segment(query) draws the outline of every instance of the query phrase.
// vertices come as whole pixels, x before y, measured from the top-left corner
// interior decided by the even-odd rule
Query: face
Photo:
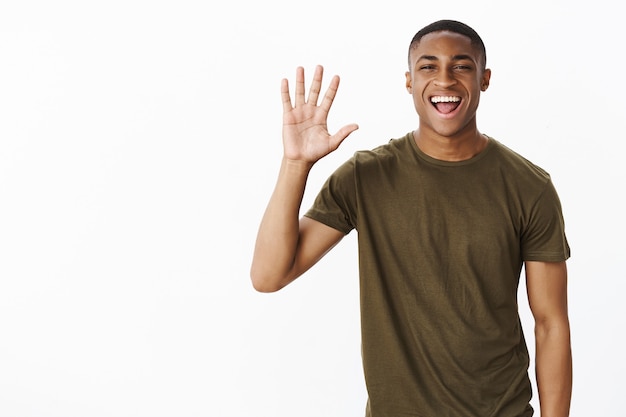
[[[476,130],[476,113],[481,92],[488,88],[491,71],[482,69],[482,53],[472,45],[469,38],[460,34],[446,31],[439,31],[425,35],[410,55],[411,70],[406,73],[406,88],[413,97],[414,104],[420,119],[420,131],[424,133],[428,132],[447,137],[451,137]]]

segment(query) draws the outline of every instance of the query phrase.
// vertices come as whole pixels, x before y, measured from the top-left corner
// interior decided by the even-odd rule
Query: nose
[[[437,87],[447,88],[455,84],[456,84],[456,80],[451,72],[446,70],[441,70],[443,71],[439,71],[435,78],[434,83]]]

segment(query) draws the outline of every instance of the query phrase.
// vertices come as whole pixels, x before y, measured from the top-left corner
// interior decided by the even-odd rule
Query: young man
[[[517,294],[520,272],[525,267],[529,302],[535,321],[537,382],[542,417],[565,417],[569,412],[572,376],[566,286],[566,263],[569,253],[559,199],[547,173],[477,129],[476,115],[480,94],[488,88],[491,72],[486,66],[486,53],[482,40],[474,30],[460,22],[445,20],[430,24],[417,33],[410,44],[406,89],[412,96],[419,119],[418,129],[373,150],[358,152],[328,179],[310,210],[299,220],[300,207],[308,173],[316,161],[334,150],[358,126],[350,123],[331,136],[325,123],[340,81],[336,76],[318,105],[323,69],[317,68],[306,100],[303,68],[297,68],[294,106],[286,79],[282,84],[284,157],[276,186],[260,226],[251,272],[254,287],[260,291],[278,291],[310,268],[354,228],[358,231],[362,327],[363,361],[368,396],[367,417],[423,416],[524,417],[532,416],[528,353],[518,315]]]

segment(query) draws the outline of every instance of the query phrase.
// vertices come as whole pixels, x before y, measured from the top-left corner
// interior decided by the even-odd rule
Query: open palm
[[[323,74],[322,66],[317,66],[309,92],[308,98],[305,100],[304,69],[299,67],[296,74],[295,105],[292,103],[287,79],[282,79],[281,92],[283,107],[283,140],[285,159],[314,163],[337,148],[348,135],[359,127],[355,124],[350,124],[341,128],[333,136],[328,132],[327,123],[328,114],[336,94],[339,83],[339,76],[334,76],[320,104],[318,104]]]

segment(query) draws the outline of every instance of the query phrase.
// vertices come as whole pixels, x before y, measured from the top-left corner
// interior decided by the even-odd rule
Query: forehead
[[[464,35],[448,31],[436,31],[423,36],[419,42],[411,51],[411,60],[413,61],[423,56],[428,56],[440,58],[446,58],[464,55],[472,57],[477,62],[479,62],[480,54],[479,48],[472,45],[470,38]]]

